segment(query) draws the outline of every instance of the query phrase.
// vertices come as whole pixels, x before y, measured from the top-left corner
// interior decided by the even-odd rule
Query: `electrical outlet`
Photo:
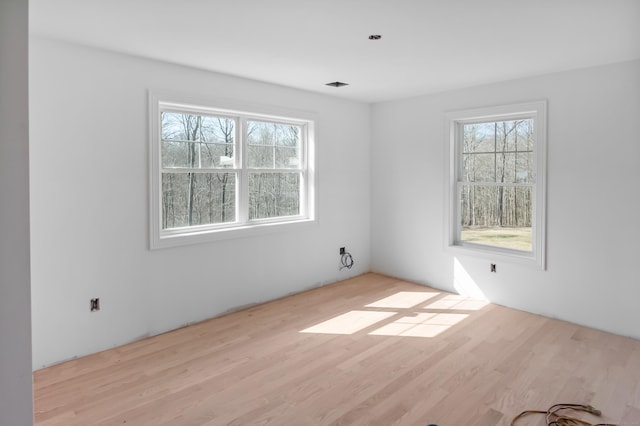
[[[496,265],[495,263],[491,263],[490,266],[490,272],[494,273],[498,272],[496,270]]]
[[[90,299],[90,311],[92,312],[101,310],[100,309],[100,299],[98,298],[92,298],[94,299]]]
[[[344,255],[345,253],[345,247],[340,247],[339,252],[340,255]]]

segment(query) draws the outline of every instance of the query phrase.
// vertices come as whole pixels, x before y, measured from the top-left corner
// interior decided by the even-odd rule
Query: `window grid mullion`
[[[249,196],[248,159],[248,151],[247,142],[248,136],[247,121],[248,121],[246,117],[239,117],[238,136],[238,148],[240,152],[238,158],[240,162],[239,167],[238,179],[239,181],[237,187],[238,195],[237,210],[238,222],[243,223],[247,223],[249,219]]]
[[[531,182],[532,183],[524,183],[504,182],[482,181],[469,181],[459,180],[457,185],[480,186],[503,187],[528,187],[535,188],[535,183]]]
[[[230,168],[187,168],[183,167],[181,168],[175,167],[177,168],[161,168],[161,173],[195,173],[206,174],[227,173],[231,173],[238,172],[240,169]]]

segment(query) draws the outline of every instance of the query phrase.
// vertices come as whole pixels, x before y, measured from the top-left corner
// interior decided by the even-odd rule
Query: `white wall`
[[[31,149],[33,368],[91,353],[207,318],[234,309],[370,271],[370,156],[370,106],[277,86],[32,37],[30,45],[30,115]],[[316,112],[319,173],[319,225],[310,229],[154,251],[148,251],[148,127],[147,92],[149,88],[184,92],[188,95],[222,98]],[[356,258],[354,269],[339,271],[338,247],[346,246]],[[89,298],[100,297],[102,310],[89,313]]]
[[[0,2],[0,302],[0,425],[19,426],[33,424],[32,397],[29,265],[29,186],[28,157],[29,145],[28,122],[28,65],[27,0],[8,0]]]
[[[376,271],[432,285],[445,290],[457,291],[464,287],[497,303],[621,334],[640,338],[640,290],[637,265],[640,260],[640,222],[637,217],[640,210],[640,131],[640,60],[601,67],[561,73],[374,105],[372,109],[372,266]],[[445,155],[444,113],[453,110],[530,101],[548,99],[548,184],[547,271],[542,271],[507,263],[498,263],[496,274],[489,273],[489,259],[457,256],[443,249]]]
[[[35,38],[30,43],[31,218],[33,353],[34,368],[105,349],[241,307],[372,270],[449,290],[482,294],[497,303],[640,338],[640,310],[635,306],[640,294],[636,272],[640,224],[634,219],[640,209],[637,186],[640,181],[640,142],[635,129],[640,112],[640,61],[550,75],[391,102],[368,105],[173,65]],[[314,229],[154,251],[148,251],[147,112],[146,89],[183,90],[187,93],[317,112],[320,180],[320,224]],[[489,273],[489,259],[453,255],[443,249],[445,111],[528,101],[548,99],[549,120],[547,271],[499,262],[497,275]],[[354,255],[357,264],[352,271],[338,271],[337,247],[345,245]],[[89,313],[88,300],[100,296],[103,308],[99,313]]]

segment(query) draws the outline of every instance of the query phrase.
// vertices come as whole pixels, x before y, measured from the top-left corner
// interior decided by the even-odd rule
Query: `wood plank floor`
[[[36,425],[54,425],[393,425],[488,426],[509,425],[513,417],[525,409],[545,409],[555,403],[589,403],[603,411],[602,422],[640,425],[640,341],[614,335],[494,305],[482,303],[381,275],[369,274],[251,308],[165,334],[34,372]],[[522,419],[517,425],[545,425],[543,419],[533,416]],[[595,423],[598,418],[582,415]]]

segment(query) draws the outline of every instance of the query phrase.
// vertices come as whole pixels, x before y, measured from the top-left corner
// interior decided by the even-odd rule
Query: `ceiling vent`
[[[348,85],[348,83],[341,82],[337,81],[334,82],[326,83],[327,86],[338,87],[342,87]]]

